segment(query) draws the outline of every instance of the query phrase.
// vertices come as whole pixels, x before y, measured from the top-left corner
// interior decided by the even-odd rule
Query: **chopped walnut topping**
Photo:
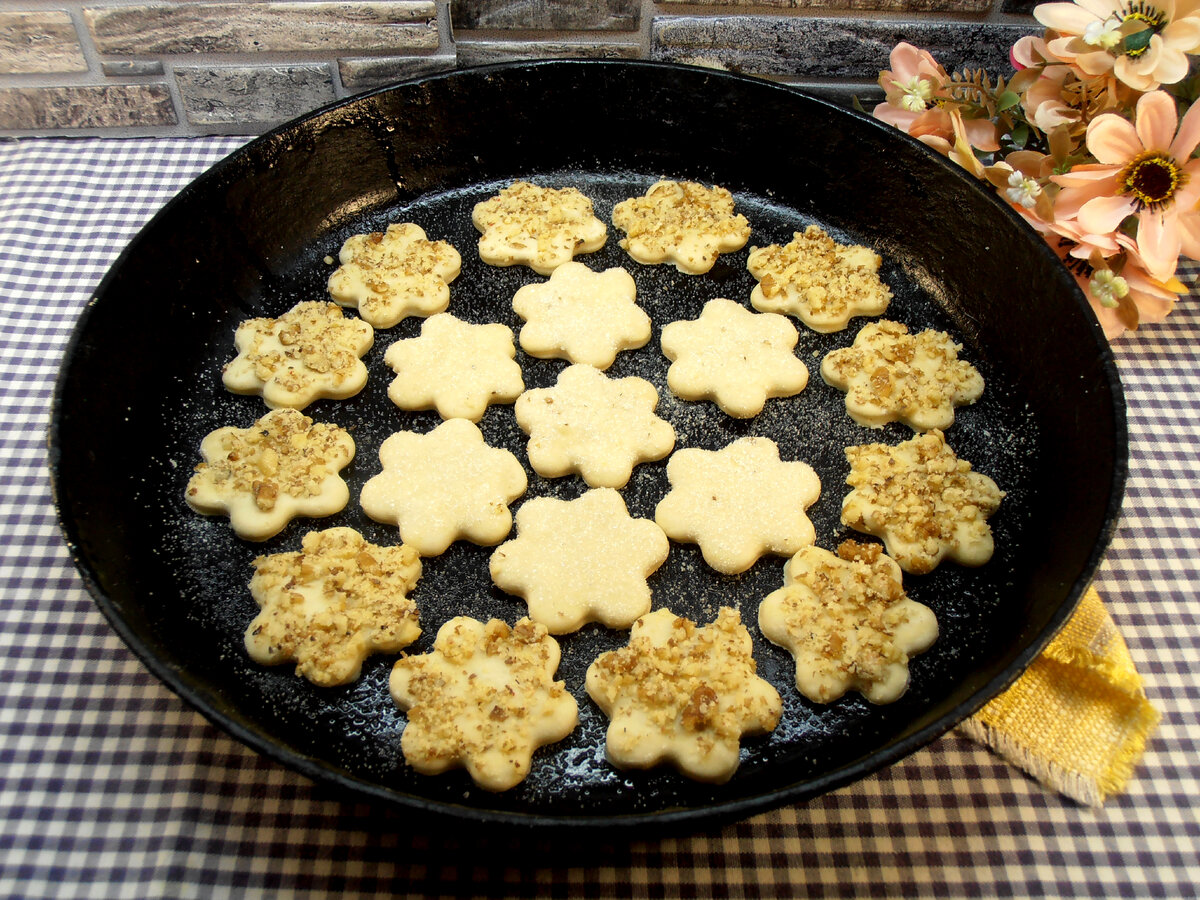
[[[512,627],[496,618],[485,624],[460,615],[441,627],[431,653],[399,659],[393,669],[390,681],[391,696],[408,717],[400,745],[408,763],[423,774],[436,774],[463,765],[479,787],[493,791],[507,790],[522,781],[530,770],[533,752],[539,747],[565,738],[578,724],[578,703],[553,676],[560,660],[560,648],[544,627],[524,618]]]
[[[876,545],[845,540],[836,554],[814,547],[804,548],[790,560],[785,570],[785,586],[766,597],[759,607],[759,626],[768,639],[788,650],[796,659],[796,687],[806,698],[819,703],[831,702],[850,690],[858,690],[873,703],[887,703],[899,698],[909,685],[908,657],[929,648],[938,635],[937,620],[930,609],[909,599],[903,591],[901,568]]]
[[[482,234],[479,243],[480,258],[486,263],[497,266],[524,264],[543,275],[548,275],[577,254],[594,252],[603,246],[607,238],[607,227],[594,215],[592,202],[576,188],[547,188],[518,180],[473,208],[473,224]]]
[[[735,610],[722,607],[714,623],[702,627],[663,608],[645,615],[633,625],[628,646],[601,654],[588,669],[586,682],[589,695],[611,719],[605,746],[611,762],[622,767],[646,768],[671,760],[683,773],[695,779],[718,782],[727,780],[737,768],[740,742],[742,735],[768,732],[776,726],[782,713],[782,701],[773,687],[757,675],[750,636]]]
[[[826,382],[848,393],[845,402],[848,413],[857,423],[870,427],[880,427],[890,421],[901,421],[918,431],[947,428],[954,423],[954,407],[973,403],[982,393],[985,383],[975,367],[957,358],[961,347],[945,332],[926,330],[912,336],[904,324],[884,320],[867,324],[860,330],[852,346],[830,352],[822,361],[821,374]]]
[[[720,254],[740,250],[750,237],[751,227],[744,215],[734,213],[734,201],[731,193],[720,185],[709,188],[699,183],[662,180],[651,186],[642,197],[631,198],[616,204],[612,217],[613,224],[627,233],[619,244],[635,260],[643,264],[674,263],[680,271],[690,274],[704,274],[711,269]]]
[[[420,636],[417,606],[408,596],[422,574],[418,553],[408,546],[382,547],[371,544],[351,528],[339,527],[304,535],[301,551],[256,557],[249,589],[262,610],[245,631],[245,645],[252,658],[265,665],[295,660],[297,674],[320,686],[341,685],[358,678],[363,660],[372,653],[399,651]]]
[[[846,481],[853,489],[843,502],[841,521],[853,529],[882,538],[888,552],[907,573],[928,574],[945,556],[964,565],[978,566],[990,559],[993,551],[993,537],[986,519],[997,510],[1004,494],[990,478],[974,471],[968,462],[958,459],[940,431],[932,430],[894,447],[879,443],[847,447],[845,452],[852,469]]]
[[[777,244],[751,249],[746,266],[759,283],[751,293],[751,303],[757,310],[791,315],[798,318],[814,331],[826,333],[843,330],[854,315],[882,315],[891,300],[891,290],[877,277],[881,259],[874,251],[862,246],[838,244],[818,226],[810,225],[802,232],[795,232],[793,241],[783,247]]]

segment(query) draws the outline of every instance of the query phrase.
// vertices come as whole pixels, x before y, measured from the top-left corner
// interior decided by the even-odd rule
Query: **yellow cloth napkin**
[[[1093,806],[1100,806],[1108,795],[1123,791],[1158,721],[1159,713],[1148,701],[1126,645],[1094,588],[1089,587],[1071,619],[1013,686],[993,700],[960,726],[961,730],[1050,787],[1079,802]]]

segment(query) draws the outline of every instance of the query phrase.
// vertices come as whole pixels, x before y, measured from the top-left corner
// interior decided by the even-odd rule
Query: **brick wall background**
[[[501,0],[97,0],[0,0],[0,136],[255,134],[326,103],[403,79],[449,69],[503,61],[559,57],[651,59],[713,66],[784,81],[845,102],[853,95],[873,100],[880,95],[874,82],[892,46],[903,39],[930,50],[948,70],[982,66],[995,73],[1009,73],[1008,50],[1019,35],[1041,31],[1029,14],[1033,0]]]

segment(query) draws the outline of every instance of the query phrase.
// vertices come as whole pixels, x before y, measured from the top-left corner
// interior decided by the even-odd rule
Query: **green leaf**
[[[1017,105],[1020,101],[1020,96],[1015,92],[1008,90],[1000,94],[997,98],[997,107],[998,111],[1004,111]]]
[[[1140,56],[1149,46],[1151,37],[1156,33],[1152,30],[1148,28],[1126,36],[1123,42],[1123,50],[1126,55],[1134,57]]]
[[[1030,129],[1026,123],[1020,122],[1014,127],[1011,135],[1013,143],[1019,148],[1024,148],[1028,141],[1030,136]]]

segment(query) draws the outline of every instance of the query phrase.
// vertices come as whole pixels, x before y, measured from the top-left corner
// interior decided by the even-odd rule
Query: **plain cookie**
[[[678,270],[687,274],[704,274],[711,270],[719,255],[741,249],[749,239],[751,227],[744,215],[734,213],[734,199],[727,189],[717,186],[710,188],[695,182],[662,180],[651,186],[642,197],[631,198],[616,204],[612,216],[613,224],[627,234],[619,243],[635,261],[646,265],[673,262]]]
[[[527,265],[540,275],[548,275],[578,254],[590,253],[600,249],[607,240],[607,225],[594,216],[592,201],[575,188],[546,188],[519,180],[505,188],[497,195],[475,205],[472,215],[473,224],[481,233],[478,245],[480,258],[488,264],[501,267],[519,264]]]

